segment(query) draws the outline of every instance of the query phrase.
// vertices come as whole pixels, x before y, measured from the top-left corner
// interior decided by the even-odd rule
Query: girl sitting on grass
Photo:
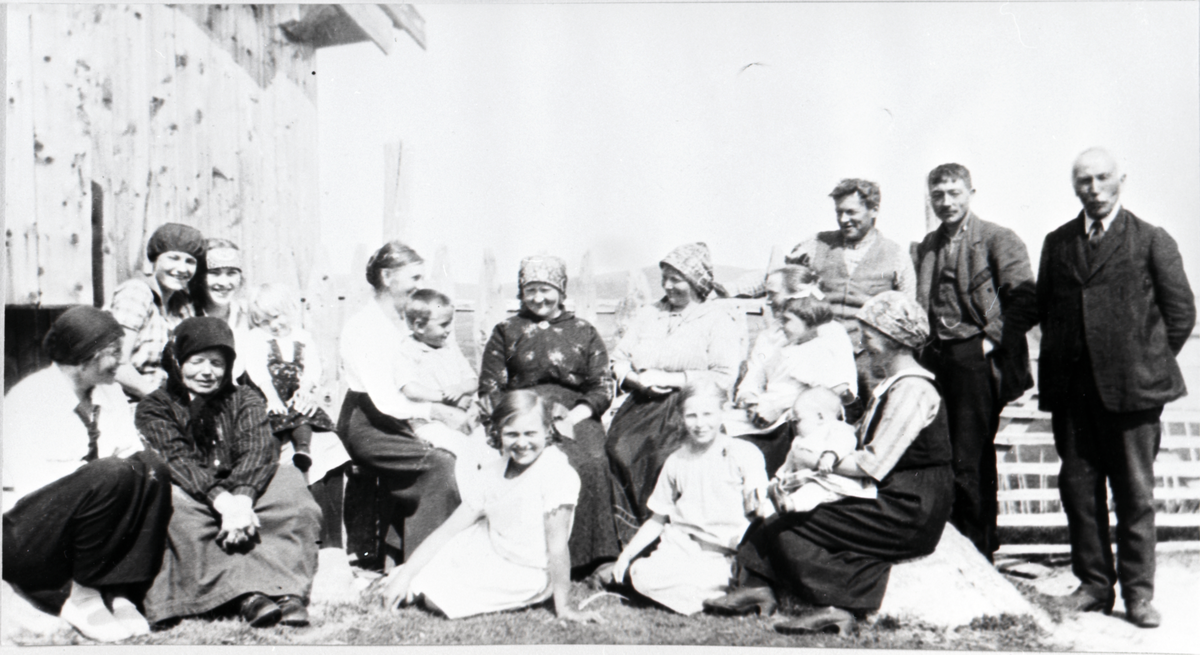
[[[721,433],[722,408],[726,398],[724,390],[711,381],[685,386],[681,395],[687,442],[667,458],[646,506],[652,513],[619,556],[612,571],[614,582],[624,583],[627,570],[632,587],[641,594],[681,614],[689,615],[702,611],[702,601],[724,595],[730,582],[734,555],[752,515],[767,516],[774,510],[764,499],[768,482],[763,455],[754,444]],[[632,561],[658,538],[657,548],[647,557]]]
[[[501,451],[502,459],[483,468],[476,483],[462,488],[462,503],[451,516],[419,545],[405,564],[395,569],[384,579],[383,591],[386,604],[392,609],[420,598],[426,608],[452,619],[529,606],[553,597],[558,617],[579,622],[604,622],[596,612],[578,612],[569,605],[570,561],[567,545],[580,488],[580,478],[555,444],[559,439],[549,407],[537,393],[528,389],[503,393],[493,411],[489,444]]]

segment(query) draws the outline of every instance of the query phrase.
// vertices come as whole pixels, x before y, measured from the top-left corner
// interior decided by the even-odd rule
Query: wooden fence
[[[1002,540],[1010,529],[1038,529],[1036,543],[1004,543],[1000,549],[1001,554],[1070,552],[1069,544],[1051,536],[1064,533],[1068,521],[1060,503],[1057,481],[1060,465],[1050,427],[1050,415],[1025,404],[1016,404],[1005,409],[1001,419],[1005,424],[996,438],[998,460],[1000,513],[998,519]],[[1154,466],[1156,522],[1158,528],[1181,528],[1190,531],[1191,538],[1158,541],[1160,550],[1200,549],[1200,412],[1167,410],[1162,417],[1163,434],[1159,454]],[[1116,517],[1110,513],[1110,525],[1116,525]]]

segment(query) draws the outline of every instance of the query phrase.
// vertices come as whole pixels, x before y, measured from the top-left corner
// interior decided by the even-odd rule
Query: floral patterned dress
[[[608,409],[614,394],[607,350],[597,330],[589,323],[565,311],[553,320],[544,321],[522,309],[520,313],[497,324],[484,350],[480,376],[479,396],[488,414],[502,392],[520,389],[532,389],[552,404],[560,405],[562,414],[581,404],[592,409],[592,417],[574,425],[574,439],[565,437],[559,446],[581,478],[582,484],[569,543],[572,568],[592,566],[616,557],[620,551],[613,514],[613,488],[604,447],[606,435],[598,418]]]

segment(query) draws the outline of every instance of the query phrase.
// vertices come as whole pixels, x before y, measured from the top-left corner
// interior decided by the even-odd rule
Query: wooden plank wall
[[[309,285],[319,232],[315,59],[312,47],[288,42],[277,25],[300,16],[296,5],[13,5],[7,7],[9,76],[6,128],[7,284],[9,303],[51,305],[91,303],[91,182],[99,184],[105,231],[104,286],[107,292],[145,267],[144,244],[150,233],[165,221],[195,225],[207,235],[229,238],[243,246],[247,280],[291,284],[303,293]]]

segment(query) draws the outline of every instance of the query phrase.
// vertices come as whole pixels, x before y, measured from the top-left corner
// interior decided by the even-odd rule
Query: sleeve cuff
[[[258,495],[258,491],[255,487],[248,485],[241,485],[233,489],[231,493],[235,495],[240,495],[248,497],[252,500],[256,499]]]

